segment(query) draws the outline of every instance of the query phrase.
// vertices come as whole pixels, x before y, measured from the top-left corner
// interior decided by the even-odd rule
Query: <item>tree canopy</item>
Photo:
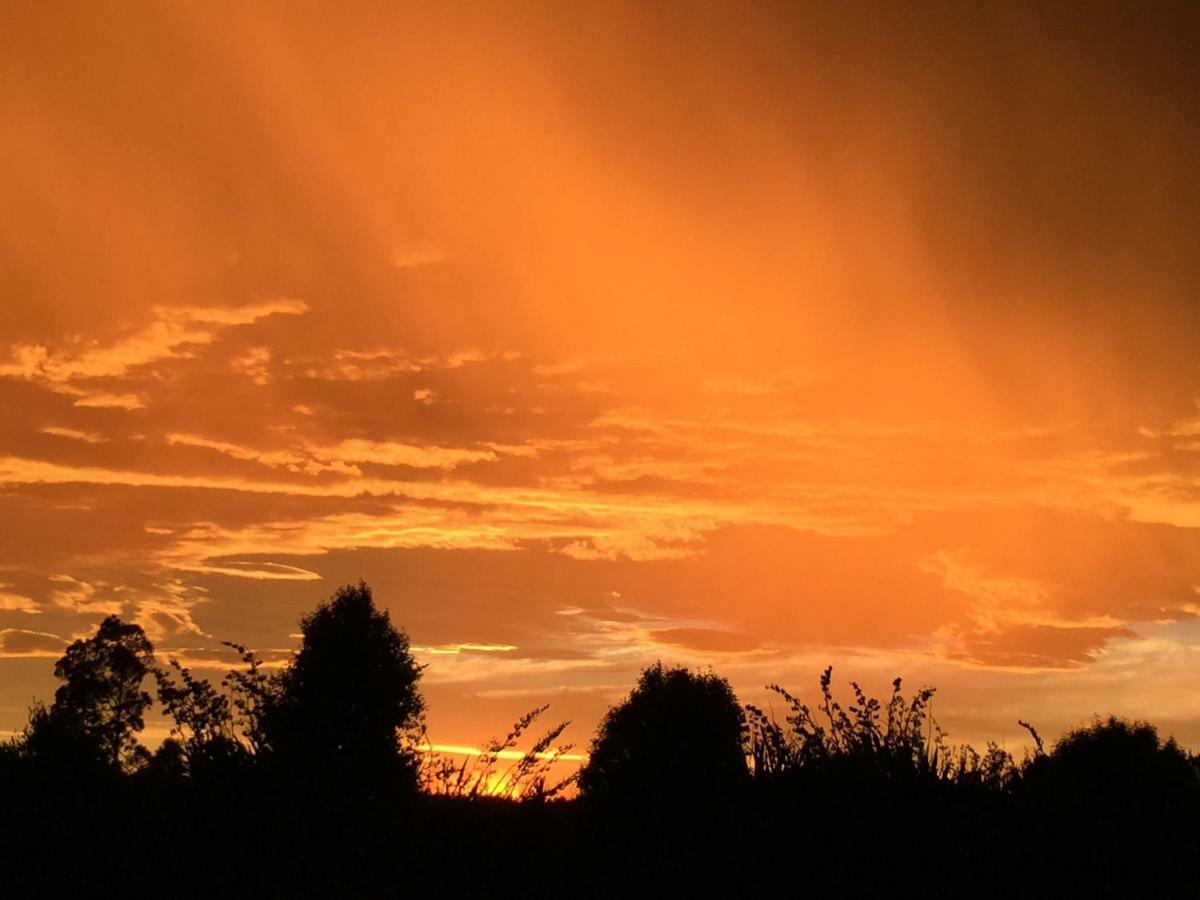
[[[727,793],[747,781],[742,710],[728,681],[713,673],[697,673],[681,667],[667,668],[661,662],[644,670],[628,699],[609,710],[599,726],[588,761],[580,775],[580,791],[586,796],[626,801],[680,803],[703,792],[710,796]]]
[[[391,623],[388,613],[377,608],[370,588],[363,582],[342,588],[301,620],[302,644],[279,678],[265,718],[266,739],[272,754],[283,764],[326,767],[347,775],[357,772],[378,774],[388,767],[416,780],[414,745],[422,726],[424,703],[417,686],[422,670],[411,654],[407,635]]]
[[[92,761],[100,765],[116,768],[133,766],[147,754],[136,738],[144,725],[144,712],[152,703],[151,695],[141,688],[153,665],[153,647],[140,626],[122,622],[116,615],[103,619],[94,636],[73,642],[56,664],[55,676],[65,682],[57,689],[52,707],[35,707],[27,733],[26,746],[31,754],[45,758],[72,758],[79,762]]]

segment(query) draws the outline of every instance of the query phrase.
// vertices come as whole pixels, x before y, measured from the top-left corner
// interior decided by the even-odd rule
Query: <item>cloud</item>
[[[678,647],[702,651],[713,651],[721,653],[734,653],[754,650],[762,645],[758,640],[748,635],[711,628],[673,628],[647,632],[647,637],[653,642],[671,647]]]
[[[496,451],[490,449],[480,450],[432,446],[420,446],[391,441],[380,442],[357,439],[347,439],[330,446],[308,446],[308,451],[318,458],[331,463],[339,461],[359,462],[391,466],[407,466],[417,468],[433,468],[450,470],[467,463],[494,461],[497,457]]]
[[[230,366],[232,370],[247,377],[256,385],[265,386],[272,381],[270,366],[273,354],[269,347],[259,346],[250,348],[246,353],[232,360]]]
[[[281,468],[293,472],[309,474],[317,474],[327,471],[341,471],[348,474],[361,474],[355,470],[343,468],[339,470],[322,464],[294,450],[289,449],[277,450],[261,450],[229,442],[216,440],[194,435],[179,433],[170,433],[165,436],[166,443],[172,446],[184,446],[210,450],[237,460],[254,461],[271,468]]]
[[[613,560],[623,557],[639,561],[672,559],[684,559],[698,555],[702,552],[701,548],[690,543],[672,544],[669,538],[655,537],[626,532],[615,534],[602,534],[582,539],[569,541],[558,548],[557,552],[576,560]],[[694,541],[700,537],[699,532],[685,536],[681,531],[680,538],[685,541]]]
[[[13,585],[0,583],[0,611],[9,612],[18,612],[29,615],[36,615],[41,614],[42,610],[37,602],[27,596],[11,593],[7,591]]]
[[[410,648],[415,654],[436,656],[455,655],[462,653],[510,653],[518,649],[515,645],[480,642],[459,642],[432,646],[424,646],[414,645]]]
[[[12,628],[0,629],[0,658],[16,658],[55,659],[61,656],[66,644],[66,640],[52,633]]]
[[[374,515],[347,513],[302,520],[269,522],[233,529],[199,523],[155,554],[159,564],[176,571],[215,574],[259,580],[309,581],[320,577],[317,573],[297,566],[245,559],[269,554],[276,556],[320,556],[335,548],[376,548],[397,549],[422,547],[514,550],[515,540],[505,536],[501,530],[451,510],[419,507],[395,508],[390,514]]]
[[[80,408],[115,409],[130,411],[146,408],[144,400],[138,394],[82,391],[69,391],[71,395],[77,397],[73,405]]]
[[[486,351],[478,348],[468,347],[445,353],[413,356],[399,349],[381,349],[363,350],[337,349],[331,358],[323,357],[294,362],[295,371],[306,378],[323,381],[380,381],[420,375],[425,377],[434,372],[451,373],[484,363],[514,363],[524,355],[516,350]]]
[[[308,363],[300,371],[306,378],[324,381],[342,381],[353,382],[382,380],[422,372],[423,366],[400,352],[389,350],[361,351],[341,349],[334,352],[332,362],[322,359]]]
[[[80,387],[74,384],[51,382],[42,382],[43,386],[53,393],[74,398],[72,406],[82,409],[120,409],[131,411],[146,408],[146,401],[142,394],[127,392],[123,393]]]
[[[150,640],[156,643],[190,637],[212,637],[197,625],[193,617],[193,610],[199,604],[207,601],[207,597],[179,579],[173,579],[154,585],[152,589],[124,592],[131,595],[128,604],[131,609],[132,620],[141,626]]]
[[[153,312],[157,320],[125,336],[106,343],[76,339],[54,350],[42,345],[18,344],[10,347],[10,362],[0,364],[0,376],[15,377],[55,384],[124,377],[133,369],[163,360],[188,356],[188,347],[208,344],[214,341],[222,328],[249,324],[275,314],[301,315],[309,309],[303,301],[283,299],[233,307],[155,307]],[[106,394],[86,394],[76,406],[100,405],[95,399]]]
[[[106,439],[103,435],[93,432],[84,431],[70,428],[54,426],[41,427],[40,432],[44,434],[61,437],[68,439],[85,443],[94,444],[103,443]]]
[[[115,596],[106,583],[90,583],[65,574],[50,576],[50,581],[64,586],[51,590],[50,601],[56,606],[73,613],[92,615],[120,615],[124,610],[124,599]]]
[[[1007,630],[1012,626],[1027,626],[1066,629],[1105,630],[1123,632],[1122,622],[1110,615],[1102,614],[1073,619],[1056,611],[1054,592],[1050,585],[1028,578],[1012,575],[988,575],[979,569],[959,561],[954,555],[942,550],[917,563],[919,569],[940,576],[945,586],[968,596],[972,602],[967,613],[978,633],[996,633]]]
[[[319,573],[297,566],[265,561],[252,561],[224,560],[220,562],[212,562],[206,560],[193,564],[175,564],[178,570],[220,575],[263,581],[314,581],[322,579]]]
[[[1015,625],[983,632],[957,633],[948,628],[943,634],[952,638],[954,644],[945,650],[946,658],[977,665],[1015,670],[1038,671],[1049,669],[1077,669],[1096,660],[1109,642],[1116,638],[1135,638],[1134,632],[1124,627],[1092,627],[1082,626],[1060,627],[1044,625]]]
[[[422,685],[449,685],[482,684],[549,676],[557,681],[571,673],[594,672],[603,670],[604,666],[593,659],[560,659],[508,658],[508,654],[470,653],[429,655],[422,679]]]
[[[264,450],[189,434],[173,433],[166,435],[167,443],[176,446],[189,446],[211,450],[236,459],[257,462],[271,468],[282,468],[290,472],[317,475],[328,472],[357,477],[363,472],[355,463],[428,469],[452,470],[463,464],[494,461],[497,457],[497,445],[487,449],[454,448],[431,445],[417,445],[394,441],[370,441],[359,439],[347,439],[327,446],[301,441],[279,450]]]
[[[239,306],[207,307],[155,307],[155,311],[162,320],[177,322],[195,322],[218,325],[226,327],[248,325],[273,315],[303,315],[309,311],[309,306],[305,301],[291,298],[275,298]]]

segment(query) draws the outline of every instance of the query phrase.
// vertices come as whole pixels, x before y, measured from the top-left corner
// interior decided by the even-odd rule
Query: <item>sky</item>
[[[580,749],[643,667],[659,659],[726,674],[744,701],[761,701],[770,682],[812,697],[822,668],[882,692],[894,677],[939,688],[933,711],[952,739],[1021,747],[1023,717],[1050,738],[1108,712],[1146,719],[1200,749],[1200,253],[1200,80],[1191,57],[1200,14],[1191,4],[953,3],[235,3],[8,3],[0,13],[0,731],[20,729],[33,698],[53,695],[53,660],[110,613],[141,623],[159,651],[216,680],[235,659],[219,642],[243,642],[277,665],[297,644],[298,618],[342,584],[366,579],[423,662],[431,741],[476,747],[543,702]]]

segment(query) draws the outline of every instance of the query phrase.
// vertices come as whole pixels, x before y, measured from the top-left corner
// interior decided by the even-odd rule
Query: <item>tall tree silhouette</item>
[[[302,768],[312,774],[341,781],[396,780],[415,790],[416,778],[415,742],[419,734],[425,705],[417,687],[422,668],[412,658],[406,634],[392,625],[387,612],[376,608],[370,588],[362,581],[356,586],[346,586],[301,621],[302,644],[279,679],[277,692],[264,718],[267,743],[275,759],[286,766]]]
[[[728,795],[749,779],[743,747],[745,732],[741,707],[728,681],[713,673],[695,673],[683,667],[665,668],[661,662],[644,670],[629,697],[606,713],[593,742],[589,759],[580,774],[580,789],[583,796],[629,802],[681,804],[699,795]]]
[[[115,768],[130,768],[146,757],[146,752],[136,739],[144,724],[143,714],[152,701],[141,685],[153,665],[153,647],[140,626],[122,622],[117,616],[109,616],[101,624],[93,637],[73,642],[56,664],[55,675],[64,682],[57,690],[51,707],[34,707],[25,737],[25,749],[33,757],[73,764],[92,763]]]

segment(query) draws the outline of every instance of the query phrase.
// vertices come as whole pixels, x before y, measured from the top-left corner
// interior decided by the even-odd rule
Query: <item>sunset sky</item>
[[[895,675],[939,687],[934,712],[953,739],[1021,746],[1020,716],[1051,737],[1106,712],[1146,718],[1200,748],[1200,85],[1193,59],[1200,20],[1195,4],[1019,3],[205,3],[3,3],[0,17],[0,733],[21,728],[33,698],[53,695],[53,660],[110,612],[141,623],[160,651],[218,679],[234,639],[279,662],[296,644],[297,618],[341,584],[364,577],[418,649],[433,741],[475,746],[542,702],[584,747],[600,715],[653,660],[716,668],[750,702],[776,681],[810,697],[823,666],[881,692]]]

